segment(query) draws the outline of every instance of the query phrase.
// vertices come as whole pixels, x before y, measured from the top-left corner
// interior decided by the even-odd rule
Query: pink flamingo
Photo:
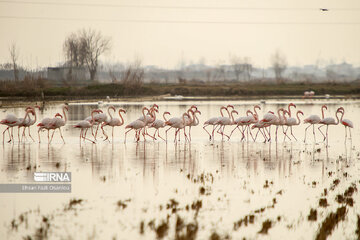
[[[272,111],[270,111],[264,115],[262,120],[259,122],[264,123],[268,123],[266,124],[269,128],[269,132],[268,130],[269,137],[268,141],[272,140],[271,139],[271,125],[278,125],[280,120],[279,119]],[[277,112],[279,116],[280,116],[281,107]]]
[[[95,121],[94,117],[94,113],[98,113],[99,114],[103,113],[102,110],[96,109],[91,112],[91,119],[90,121],[84,120],[81,121],[75,125],[74,124],[74,128],[79,128],[81,129],[80,134],[80,144],[81,142],[82,137],[84,141],[87,140],[95,144],[96,142],[91,140],[88,138],[86,138],[86,136],[87,130],[93,126]],[[84,134],[84,130],[85,128],[85,132]],[[95,137],[94,138],[95,140]]]
[[[50,142],[51,143],[55,133],[56,129],[59,129],[60,135],[63,141],[64,144],[65,142],[65,141],[62,134],[61,127],[65,126],[67,122],[67,116],[65,110],[68,111],[68,107],[67,106],[63,106],[62,108],[63,116],[59,113],[56,114],[55,119],[53,125],[53,129],[54,129]],[[56,118],[56,116],[60,116],[60,118]],[[63,118],[64,115],[64,120]]]
[[[174,142],[177,142],[177,135],[181,129],[185,129],[184,130],[185,141],[189,141],[189,140],[186,133],[185,128],[186,117],[190,118],[189,114],[187,113],[183,113],[182,118],[180,118],[174,117],[165,122],[166,125],[171,126],[171,127],[176,129],[175,134]],[[168,131],[170,128],[167,130]]]
[[[351,135],[351,128],[355,127],[354,126],[351,120],[347,119],[343,119],[343,117],[345,113],[345,111],[343,107],[340,108],[343,113],[340,121],[341,123],[345,128],[345,140],[347,137],[347,128],[349,128],[350,138],[352,138]]]
[[[170,112],[165,112],[164,111],[163,116],[164,121],[160,119],[156,119],[150,126],[151,128],[155,128],[156,129],[154,133],[153,138],[156,139],[155,137],[156,133],[158,133],[158,137],[165,141],[167,141],[159,135],[159,130],[160,128],[164,128],[166,126],[165,122],[169,120],[166,119],[166,115],[171,115]]]
[[[34,119],[29,118],[28,117],[29,121],[25,121],[27,122],[23,124],[24,129],[23,131],[22,138],[25,137],[26,139],[25,132],[26,128],[28,128],[28,134],[31,139],[35,142],[35,141],[31,135],[30,131],[30,127],[36,123],[37,119],[37,117],[35,109],[38,108],[40,111],[40,106],[36,105],[34,107],[28,106],[26,110],[31,108],[32,109],[33,109],[35,114],[34,115]]]
[[[251,128],[252,129],[258,128],[258,132],[256,134],[254,140],[253,138],[254,142],[255,142],[257,138],[258,133],[261,132],[264,138],[264,143],[269,140],[268,139],[266,136],[266,134],[264,128],[268,127],[269,125],[270,127],[270,124],[263,122],[258,122],[254,124],[253,124]]]
[[[319,124],[323,124],[317,129],[321,130],[319,129],[323,127],[326,125],[326,136],[324,136],[324,141],[326,140],[328,143],[328,129],[329,125],[338,125],[339,123],[338,113],[341,113],[343,117],[344,113],[341,108],[338,108],[335,114],[337,120],[335,122],[335,119],[331,117],[327,117],[323,119],[319,122]]]
[[[255,107],[254,105],[254,114],[251,110],[247,110],[246,115],[245,117],[240,117],[233,122],[237,125],[236,126],[232,131],[230,135],[230,138],[232,134],[237,128],[242,134],[242,140],[245,138],[243,125],[244,127],[245,125],[245,131],[247,128],[247,132],[248,134],[250,129],[250,134],[254,141],[254,138],[251,131],[249,126],[258,122],[258,115],[256,110],[258,107],[259,111],[261,109],[260,106],[256,105]],[[238,127],[241,126],[242,128],[242,130]]]
[[[39,143],[41,142],[40,133],[40,131],[45,130],[47,130],[48,132],[48,143],[50,143],[49,130],[54,129],[54,125],[57,116],[61,116],[62,117],[60,114],[56,114],[54,118],[44,118],[37,126],[39,127],[38,132]]]
[[[304,115],[302,111],[298,110],[296,114],[297,120],[295,118],[291,117],[287,118],[286,121],[285,125],[287,126],[286,131],[285,129],[284,142],[285,140],[286,134],[288,130],[288,129],[290,126],[291,134],[297,142],[297,139],[294,135],[292,131],[292,127],[296,125],[300,125],[300,121],[299,114]],[[291,113],[288,112],[290,111],[285,111],[288,113],[289,117]]]
[[[150,108],[146,116],[142,116],[137,119],[138,120],[143,121],[145,124],[144,130],[145,134],[146,135],[150,137],[154,140],[156,140],[147,132],[147,128],[145,127],[149,127],[156,119],[156,111],[158,114],[158,106],[157,104],[153,104]]]
[[[304,123],[307,123],[311,124],[309,126],[305,128],[305,133],[304,142],[306,141],[306,137],[307,129],[311,126],[313,126],[313,130],[314,140],[316,142],[315,130],[314,125],[320,123],[321,119],[318,115],[310,115],[308,118],[304,119]],[[322,105],[321,109],[322,115],[322,120],[324,117],[324,109],[327,109],[327,107],[326,105]]]
[[[137,119],[126,126],[125,129],[129,128],[129,130],[125,132],[125,137],[124,141],[126,144],[126,137],[127,133],[133,130],[135,131],[135,135],[136,141],[137,143],[140,139],[141,128],[142,129],[144,129],[146,125],[145,121],[144,121]],[[147,110],[149,114],[150,110],[146,107],[143,107],[142,109],[142,113],[145,120],[146,119],[145,110]],[[144,130],[142,134],[144,138],[144,141],[146,141],[145,136],[145,132]]]
[[[192,110],[193,120],[189,126],[189,138],[191,142],[191,127],[194,126],[194,127],[198,125],[199,125],[199,120],[197,116],[196,117],[196,113],[200,114],[201,116],[201,112],[196,108],[195,112],[194,110],[193,112]]]
[[[224,132],[226,126],[229,125],[233,125],[235,124],[234,119],[233,113],[239,114],[238,113],[236,110],[232,110],[230,114],[230,117],[220,117],[216,124],[220,125],[220,127],[218,131],[222,136],[222,142],[223,140],[224,134],[228,139],[229,141],[230,137],[231,136],[226,135]]]
[[[4,145],[5,137],[4,135],[7,130],[9,135],[10,140],[8,142],[14,141],[13,132],[13,127],[15,127],[21,125],[25,122],[28,117],[29,113],[35,114],[33,109],[27,109],[24,118],[18,118],[13,114],[8,114],[4,119],[0,121],[0,124],[6,125],[7,127],[3,132],[3,143]],[[18,130],[18,136],[20,142],[20,137],[19,132]],[[11,127],[11,136],[9,130]]]
[[[216,129],[219,126],[216,124],[220,117],[213,117],[208,120],[204,122],[204,124],[203,128],[209,135],[210,140],[213,139],[214,139],[214,133]],[[227,107],[223,106],[220,108],[220,111],[221,117],[225,117],[224,116],[223,110],[229,111],[227,109]],[[212,134],[211,134],[207,131],[206,127],[210,125],[214,126],[213,127]]]
[[[109,111],[110,119],[103,123],[101,127],[102,129],[105,126],[111,126],[112,128],[112,140],[113,142],[114,134],[114,127],[118,126],[122,126],[124,124],[124,120],[121,114],[122,113],[126,114],[126,111],[124,109],[120,108],[118,112],[120,119],[118,118],[113,118]],[[116,110],[114,106],[111,106],[110,110],[111,108],[115,113],[116,111]],[[106,134],[106,139],[105,137],[104,141],[108,140],[108,136]]]

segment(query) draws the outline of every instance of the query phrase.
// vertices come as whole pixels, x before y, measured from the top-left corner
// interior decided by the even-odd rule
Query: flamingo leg
[[[215,131],[219,125],[213,125],[212,138],[214,141],[214,133]]]
[[[94,144],[96,144],[96,142],[86,137],[87,132],[88,128],[87,130],[86,128],[85,133],[83,137],[84,141],[87,140],[93,143]]]
[[[173,127],[170,127],[165,131],[166,135],[166,143],[167,141],[167,132]]]
[[[189,126],[189,138],[191,142],[191,126]]]
[[[190,141],[186,133],[185,127],[184,130],[185,142],[187,141],[190,142]]]
[[[124,144],[125,142],[126,144],[126,139],[127,133],[131,131],[133,129],[129,129],[129,130],[125,132]]]
[[[326,142],[328,145],[328,124],[326,127]]]
[[[316,143],[316,138],[315,131],[315,127],[313,123],[313,131],[314,139],[314,143]]]
[[[8,130],[9,130],[9,127],[7,127],[3,132],[3,143],[4,145],[5,137],[5,133],[7,130],[9,134],[9,137],[11,140],[10,133]]]
[[[31,134],[30,127],[29,125],[28,129],[28,133],[30,137],[33,141],[34,143],[35,141],[32,136]]]
[[[52,142],[54,134],[55,134],[56,129],[55,128],[51,137],[50,144]]]
[[[209,140],[211,140],[211,134],[207,131],[206,127],[210,125],[206,125],[202,127],[204,128],[203,129],[206,131],[209,136]]]
[[[62,139],[64,144],[65,144],[65,141],[62,134],[61,128],[59,128],[60,135]]]
[[[250,127],[250,125],[248,125],[248,129],[250,133],[250,135],[255,142],[252,132],[252,131]]]
[[[48,144],[50,144],[50,137],[49,139],[50,130],[48,128]]]
[[[159,133],[159,129],[157,129],[158,137],[165,141],[165,139],[160,136]]]
[[[112,143],[114,140],[114,126],[112,126]]]
[[[321,125],[318,129],[321,133],[323,135],[324,139],[323,141],[327,140],[326,139],[326,136],[324,134],[321,130],[321,128],[325,126],[326,125]]]
[[[101,127],[102,132],[105,137],[104,141],[108,140],[109,140],[109,143],[110,141],[108,138],[108,136],[105,131],[103,127],[104,127],[104,124],[102,124]],[[113,130],[112,133],[113,135]]]
[[[306,141],[306,137],[307,129],[312,125],[309,125],[309,126],[305,128],[305,132],[304,143]]]
[[[81,143],[82,137],[83,129],[81,129],[80,132],[79,136],[80,138],[80,145]]]

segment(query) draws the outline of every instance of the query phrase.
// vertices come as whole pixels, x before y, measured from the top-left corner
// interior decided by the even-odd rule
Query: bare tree
[[[287,62],[285,56],[281,54],[279,50],[277,50],[273,56],[272,54],[271,61],[272,67],[274,71],[275,75],[276,82],[279,83],[283,83],[284,81],[282,74],[286,70],[287,66]]]
[[[99,64],[99,57],[104,53],[110,50],[111,46],[111,39],[102,35],[100,31],[98,31],[91,29],[83,29],[75,33],[70,34],[66,39],[63,46],[65,55],[67,59],[67,63],[72,67],[82,67],[86,66],[88,69],[90,74],[90,78],[93,82],[95,80],[97,71]]]
[[[15,43],[12,43],[9,48],[9,51],[11,59],[13,69],[14,73],[14,77],[15,81],[18,81],[18,71],[17,62],[19,55],[19,51]]]

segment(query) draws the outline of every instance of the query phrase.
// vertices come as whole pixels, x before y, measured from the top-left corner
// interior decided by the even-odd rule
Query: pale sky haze
[[[139,0],[135,1],[87,0],[62,1],[58,0],[24,0],[0,1],[0,63],[10,62],[8,48],[12,41],[20,48],[20,63],[26,67],[36,67],[55,66],[64,59],[62,48],[65,37],[70,33],[79,29],[91,27],[112,38],[112,51],[100,59],[109,62],[127,62],[140,57],[145,65],[156,65],[167,68],[177,67],[182,58],[187,63],[196,63],[205,58],[205,64],[229,63],[229,56],[233,55],[250,57],[253,64],[258,67],[266,67],[270,65],[270,56],[278,49],[285,55],[290,65],[339,63],[346,60],[356,66],[360,66],[360,1],[356,0],[315,0],[276,0],[241,0],[207,1]],[[319,8],[329,8],[327,12],[320,11]],[[156,6],[160,8],[139,7],[136,6]],[[71,3],[74,5],[61,5],[64,3]],[[92,4],[98,4],[95,8]]]

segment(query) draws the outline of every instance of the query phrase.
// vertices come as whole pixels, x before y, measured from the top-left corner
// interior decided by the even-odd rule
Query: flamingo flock
[[[99,127],[104,137],[104,141],[110,141],[105,129],[107,126],[112,128],[112,136],[111,141],[114,142],[114,128],[125,125],[125,129],[124,143],[130,131],[134,131],[134,140],[138,143],[141,139],[145,141],[149,138],[154,141],[157,140],[168,141],[168,132],[174,130],[174,143],[181,141],[181,136],[183,132],[184,142],[191,142],[191,128],[198,126],[200,122],[198,117],[201,113],[196,105],[191,106],[179,116],[174,116],[170,118],[171,114],[168,110],[162,113],[162,119],[157,118],[156,114],[159,113],[159,107],[156,103],[148,107],[142,107],[140,116],[126,125],[123,115],[127,111],[121,108],[117,111],[114,106],[107,107],[107,114],[100,109],[96,109],[92,110],[91,115],[83,120],[72,126],[81,130],[79,135],[80,143],[88,141],[96,144]],[[272,140],[271,132],[271,127],[274,126],[275,141],[278,141],[279,131],[283,136],[283,141],[290,140],[288,141],[297,140],[292,128],[301,125],[301,118],[305,114],[300,110],[295,112],[291,109],[296,109],[296,105],[290,102],[286,108],[279,108],[273,111],[267,111],[261,119],[258,112],[262,108],[258,105],[256,105],[246,111],[244,116],[233,116],[240,114],[233,105],[220,106],[219,110],[220,116],[216,117],[212,117],[203,123],[203,129],[208,136],[210,141],[214,141],[217,134],[221,136],[221,141],[230,140],[232,136],[236,136],[236,130],[240,132],[239,141],[250,141],[250,137],[255,142],[260,132],[265,143]],[[345,139],[347,139],[348,131],[351,139],[351,130],[354,126],[350,120],[344,119],[345,111],[344,107],[339,107],[336,111],[334,115],[325,116],[326,105],[322,105],[320,109],[321,115],[311,115],[303,120],[303,124],[310,124],[305,128],[304,137],[304,142],[306,142],[307,130],[312,126],[314,141],[316,143],[316,128],[321,133],[324,142],[328,143],[328,130],[330,126],[341,124],[345,127]],[[40,109],[38,105],[26,107],[23,119],[19,118],[12,114],[8,114],[0,123],[7,127],[3,132],[3,144],[5,141],[5,136],[7,131],[9,138],[8,142],[14,142],[13,128],[18,127],[18,137],[19,143],[26,139],[26,128],[28,128],[28,136],[35,142],[30,132],[30,127],[37,122],[36,109]],[[52,117],[46,117],[37,124],[39,144],[41,142],[40,133],[47,130],[48,143],[51,143],[57,129],[64,144],[65,140],[61,129],[68,124],[68,105],[62,106],[62,113],[57,113]],[[161,136],[160,130],[165,128],[165,137]],[[93,139],[86,136],[89,129]],[[120,118],[113,116],[117,112]],[[150,135],[150,129],[155,129]],[[20,138],[21,127],[23,128],[22,133]],[[253,130],[257,131],[254,137]],[[211,131],[208,127],[212,127]]]

